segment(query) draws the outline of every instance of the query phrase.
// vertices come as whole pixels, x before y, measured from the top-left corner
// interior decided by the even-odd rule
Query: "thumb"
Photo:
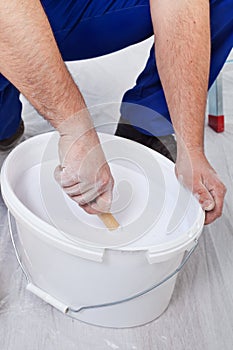
[[[210,211],[214,209],[215,205],[215,201],[209,190],[204,184],[200,182],[196,188],[194,188],[194,194],[197,198],[199,202],[202,207],[202,209],[206,211]]]

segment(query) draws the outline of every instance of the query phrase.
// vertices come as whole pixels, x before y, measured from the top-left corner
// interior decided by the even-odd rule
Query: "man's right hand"
[[[222,183],[214,169],[211,166],[203,153],[204,152],[192,151],[187,152],[182,152],[178,155],[176,165],[176,175],[179,181],[186,187],[190,189],[197,198],[203,209],[206,213],[205,224],[209,224],[221,216],[222,212],[224,199],[226,191],[224,184]]]
[[[90,214],[96,214],[104,212],[109,212],[112,199],[112,192],[114,181],[107,163],[97,135],[86,110],[71,118],[66,121],[58,128],[60,132],[59,150],[60,164],[55,171],[55,177],[58,182],[66,193],[86,211]]]

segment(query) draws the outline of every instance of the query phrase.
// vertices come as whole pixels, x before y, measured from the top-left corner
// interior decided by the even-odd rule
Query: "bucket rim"
[[[23,221],[33,229],[40,232],[41,236],[53,245],[55,240],[56,240],[58,244],[65,244],[67,248],[72,246],[72,250],[76,247],[80,247],[92,252],[108,250],[115,251],[132,252],[145,251],[159,256],[168,254],[176,251],[185,250],[195,238],[199,236],[202,231],[205,217],[204,212],[200,207],[196,220],[186,233],[186,234],[172,241],[161,244],[136,247],[125,246],[113,247],[108,247],[104,248],[83,243],[84,242],[75,242],[67,238],[67,235],[61,230],[59,230],[49,223],[43,220],[35,214],[20,201],[8,182],[7,177],[8,165],[10,164],[13,157],[22,147],[25,147],[25,143],[33,143],[37,138],[46,137],[50,134],[57,133],[56,132],[49,132],[35,136],[21,143],[8,155],[3,164],[1,171],[1,188],[4,201],[9,210],[16,219]],[[157,154],[164,164],[169,167],[170,163],[173,163],[161,155]],[[132,143],[133,141],[126,139],[123,141]],[[154,153],[154,151],[148,149],[149,152]],[[111,137],[114,135],[107,135],[107,136]]]

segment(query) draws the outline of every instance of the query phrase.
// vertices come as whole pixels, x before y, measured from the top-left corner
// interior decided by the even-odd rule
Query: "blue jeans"
[[[140,42],[153,35],[153,31],[150,14],[149,0],[65,0],[42,0],[41,2],[48,17],[63,59],[67,61],[96,57],[116,51],[133,44]],[[167,105],[156,66],[154,47],[152,47],[146,66],[138,78],[134,87],[125,93],[121,110],[122,116],[132,124],[146,130],[153,135],[165,135],[173,132],[172,126]],[[209,85],[213,83],[222,67],[233,45],[233,0],[211,0],[211,29],[212,49]],[[7,138],[14,134],[20,124],[22,106],[19,100],[19,91],[4,77],[0,74],[0,140]]]

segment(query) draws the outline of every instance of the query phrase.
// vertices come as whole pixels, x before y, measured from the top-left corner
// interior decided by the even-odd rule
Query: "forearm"
[[[164,90],[174,128],[177,136],[178,154],[185,149],[189,151],[198,151],[203,152],[203,137],[204,121],[208,84],[210,57],[210,36],[209,13],[209,0],[151,0],[151,11],[156,43],[155,47],[158,70]]]
[[[106,212],[110,210],[113,184],[114,182],[89,114],[82,96],[67,69],[59,52],[48,21],[39,0],[11,0],[5,3],[0,0],[0,71],[7,78],[22,92],[31,103],[60,133],[60,138],[58,147],[60,159],[60,164],[56,169],[56,178],[68,195],[89,213],[95,213]]]
[[[15,85],[38,111],[42,115],[55,127],[59,126],[61,122],[85,108],[85,103],[77,87],[69,73],[63,61],[57,46],[49,23],[39,0],[13,0],[5,2],[0,1],[0,72]]]

